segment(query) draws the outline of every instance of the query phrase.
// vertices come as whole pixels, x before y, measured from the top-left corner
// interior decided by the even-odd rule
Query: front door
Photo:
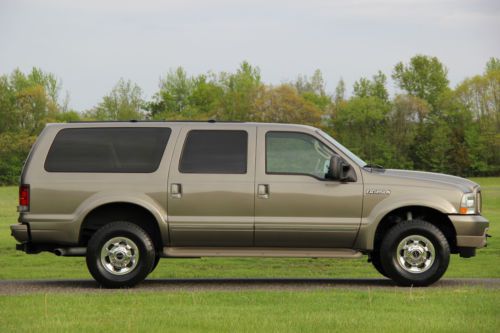
[[[225,124],[217,124],[217,130],[210,124],[199,124],[194,127],[185,128],[181,131],[170,168],[168,184],[168,206],[170,241],[172,246],[252,246],[254,227],[254,189],[256,128],[252,126],[239,126],[231,125],[225,129]]]
[[[259,127],[257,143],[258,147],[256,176],[255,233],[255,245],[263,247],[329,247],[348,248],[352,246],[361,220],[363,184],[358,171],[357,182],[344,183],[326,179],[330,158],[336,152],[335,148],[325,143],[312,132],[296,132],[280,131],[279,127]]]

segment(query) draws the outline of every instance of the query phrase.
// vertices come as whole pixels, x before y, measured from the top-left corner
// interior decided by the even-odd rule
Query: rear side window
[[[221,130],[193,130],[188,133],[184,146],[179,167],[179,171],[183,173],[226,174],[245,174],[247,171],[247,159],[248,135],[246,131]]]
[[[171,132],[170,128],[69,128],[61,130],[56,136],[51,146],[45,162],[45,170],[49,172],[82,172],[105,173],[150,173],[156,171],[158,168]]]

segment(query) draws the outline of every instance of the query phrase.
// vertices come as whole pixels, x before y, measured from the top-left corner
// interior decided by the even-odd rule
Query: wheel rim
[[[139,260],[139,251],[137,246],[131,239],[124,237],[116,237],[107,241],[102,248],[101,253],[101,262],[106,271],[114,275],[123,275],[129,273],[135,269]]]
[[[412,235],[404,238],[399,244],[397,248],[396,257],[398,263],[405,271],[418,274],[426,271],[433,265],[435,258],[435,254],[436,254],[434,246],[428,238],[420,235]]]

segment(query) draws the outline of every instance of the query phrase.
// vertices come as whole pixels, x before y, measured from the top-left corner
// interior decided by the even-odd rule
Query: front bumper
[[[480,215],[448,215],[456,231],[457,236],[456,239],[457,243],[457,247],[476,248],[481,248],[486,246],[487,242],[487,233],[489,226],[489,221]]]

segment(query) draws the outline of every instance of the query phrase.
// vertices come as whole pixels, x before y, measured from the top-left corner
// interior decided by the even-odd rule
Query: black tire
[[[155,270],[159,263],[161,257],[157,254],[155,257],[155,260],[153,266],[151,270],[151,273]]]
[[[443,233],[435,226],[428,222],[421,220],[412,220],[398,223],[387,232],[382,241],[380,249],[380,258],[383,271],[387,273],[387,276],[401,286],[427,286],[435,282],[441,278],[445,272],[448,266],[450,258],[450,252],[449,245]],[[406,252],[408,256],[404,257],[405,250],[398,251],[398,245],[407,243],[416,246],[414,252],[411,247]],[[412,262],[418,266],[413,267],[409,261],[420,260],[415,258],[420,258],[426,262],[419,264]],[[403,242],[406,238],[410,243]]]
[[[383,268],[382,265],[380,257],[380,253],[377,251],[373,251],[371,255],[371,262],[374,267],[379,273],[385,277],[388,277]]]
[[[95,232],[88,242],[86,260],[87,266],[89,271],[96,281],[104,287],[109,288],[131,287],[144,280],[151,271],[154,264],[156,255],[153,243],[149,235],[141,228],[133,223],[125,222],[113,222],[103,226]],[[124,258],[129,259],[129,263],[125,265],[126,261],[119,262],[125,267],[117,268],[111,263],[112,255],[114,260]],[[106,243],[112,242],[102,256],[101,253]]]

